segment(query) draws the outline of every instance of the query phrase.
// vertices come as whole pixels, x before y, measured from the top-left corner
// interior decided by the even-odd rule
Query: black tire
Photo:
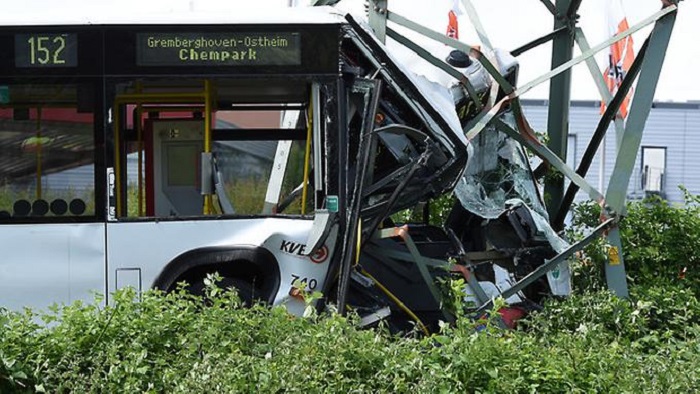
[[[253,303],[259,300],[259,291],[249,282],[243,279],[234,277],[224,277],[221,281],[217,283],[217,286],[223,289],[229,289],[234,288],[243,304],[245,307],[249,307],[253,305]],[[203,278],[202,278],[195,281],[188,286],[187,289],[191,294],[202,297],[205,297],[205,286]]]

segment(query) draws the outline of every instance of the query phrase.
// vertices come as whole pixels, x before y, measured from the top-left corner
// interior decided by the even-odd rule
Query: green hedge
[[[617,299],[601,288],[599,259],[603,243],[592,246],[576,265],[577,294],[565,300],[550,300],[539,313],[532,314],[514,331],[503,331],[490,321],[476,321],[463,317],[453,326],[444,326],[441,332],[428,338],[391,336],[385,329],[358,330],[355,317],[344,318],[329,312],[319,317],[310,308],[306,317],[292,317],[282,308],[255,307],[243,310],[236,295],[210,286],[207,302],[181,292],[166,295],[150,291],[139,298],[131,290],[118,291],[109,307],[79,304],[57,307],[47,314],[0,312],[0,392],[188,393],[193,392],[520,392],[691,392],[700,390],[700,324],[700,309],[694,272],[696,239],[700,231],[700,216],[695,206],[673,207],[656,201],[630,205],[622,233],[630,276],[634,278],[630,300]],[[689,267],[685,279],[679,278],[678,267]],[[578,209],[595,217],[591,207]]]
[[[620,231],[624,253],[624,260],[629,281],[634,285],[643,287],[654,286],[658,283],[678,283],[700,295],[700,197],[692,195],[684,189],[685,197],[685,205],[675,205],[656,197],[633,203],[627,205],[626,217],[620,222]],[[601,268],[604,262],[606,245],[604,239],[600,239],[585,250],[585,258],[580,259],[575,265],[576,271],[575,283],[580,290],[604,288],[603,272]],[[569,232],[571,238],[576,239],[599,223],[600,207],[593,203],[585,203],[574,207],[573,225]]]
[[[581,295],[547,305],[544,312],[531,316],[519,331],[503,331],[488,322],[475,322],[465,319],[429,338],[395,338],[380,329],[359,331],[351,320],[334,315],[293,318],[282,308],[240,309],[236,296],[226,292],[211,298],[209,307],[185,294],[146,293],[140,302],[133,302],[135,294],[129,291],[118,292],[114,306],[102,309],[93,306],[74,304],[44,317],[51,325],[45,329],[31,313],[4,315],[0,343],[0,388],[2,392],[181,392],[572,392],[688,392],[700,389],[700,375],[696,372],[700,357],[697,319],[700,309],[696,296],[682,289],[664,288],[635,295],[636,302],[619,300],[603,292]]]

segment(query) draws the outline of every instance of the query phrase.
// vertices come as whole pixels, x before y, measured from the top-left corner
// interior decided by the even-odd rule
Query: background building
[[[649,194],[659,194],[671,202],[683,202],[683,193],[679,188],[680,184],[694,194],[700,194],[700,102],[677,103],[671,102],[659,102],[654,104],[648,119],[628,189],[628,200],[640,199]],[[600,118],[600,101],[571,101],[567,163],[576,169]],[[546,100],[522,100],[526,115],[534,130],[541,132],[546,130],[548,109]],[[607,137],[603,173],[603,184],[606,189],[614,167],[616,156],[615,129],[611,126],[607,133]],[[586,178],[591,185],[598,187],[601,173],[601,155],[599,151],[593,162]],[[584,193],[578,192],[577,202],[588,198]]]

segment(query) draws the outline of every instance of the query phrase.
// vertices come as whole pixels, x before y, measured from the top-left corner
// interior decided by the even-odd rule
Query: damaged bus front
[[[492,125],[488,125],[469,141],[468,149],[462,152],[467,158],[454,190],[454,205],[444,223],[430,226],[427,206],[431,197],[427,189],[421,194],[410,189],[410,180],[400,185],[406,195],[395,194],[384,204],[393,204],[378,217],[371,217],[373,202],[369,197],[360,203],[358,240],[348,237],[347,242],[357,242],[359,258],[347,263],[348,303],[364,317],[363,324],[369,325],[386,318],[394,329],[405,330],[415,323],[426,332],[437,330],[440,321],[451,321],[454,317],[444,306],[443,291],[438,284],[443,278],[464,278],[464,297],[475,311],[514,286],[516,282],[530,275],[568,246],[550,227],[547,213],[523,146]],[[379,64],[394,64],[399,71],[422,89],[421,95],[439,106],[443,119],[462,136],[474,125],[474,120],[487,105],[506,96],[476,57],[477,53],[467,53],[449,48],[437,48],[429,54],[403,37],[388,30],[387,35],[394,39],[385,46],[376,39],[369,28],[348,17],[358,37],[373,55],[374,64],[361,64],[364,73],[381,72]],[[547,295],[565,295],[570,292],[568,265],[562,262],[556,269],[507,297],[511,314],[520,315],[533,308]],[[444,66],[432,68],[439,75],[419,75],[404,65],[417,63],[403,52],[394,50],[399,43],[427,59],[440,55]],[[401,204],[402,198],[421,203],[424,213],[422,223],[394,223],[388,213],[417,205]],[[512,84],[517,83],[518,62],[507,53],[494,51],[501,76]],[[496,117],[502,122],[513,125],[515,121],[511,108],[505,105]],[[344,290],[341,271],[340,294]],[[424,188],[431,187],[430,183],[422,182]],[[414,185],[421,190],[421,182]]]

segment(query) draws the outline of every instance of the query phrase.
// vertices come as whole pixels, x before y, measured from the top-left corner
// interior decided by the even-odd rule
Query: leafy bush
[[[658,198],[633,205],[621,227],[621,235],[624,241],[626,263],[630,272],[645,282],[651,282],[655,280],[670,281],[678,281],[680,277],[684,283],[696,291],[700,290],[700,273],[697,269],[700,265],[700,200],[686,192],[686,205],[676,207]]]
[[[433,199],[428,202],[429,216],[429,224],[437,226],[443,226],[456,200],[455,196],[452,194],[445,194],[441,196]],[[391,215],[391,218],[394,222],[402,224],[407,223],[423,223],[424,219],[422,209],[424,208],[421,204],[415,207],[403,210]]]
[[[700,307],[692,294],[666,305],[669,292],[650,295],[652,301],[632,305],[603,293],[581,296],[557,303],[528,320],[528,329],[504,331],[491,319],[476,321],[461,319],[453,326],[443,326],[441,332],[426,338],[395,338],[382,329],[358,330],[355,317],[344,318],[332,313],[294,318],[282,308],[253,307],[243,310],[237,295],[211,287],[207,303],[183,292],[168,294],[149,292],[142,295],[140,302],[132,290],[118,291],[110,307],[78,304],[57,308],[46,315],[2,313],[0,388],[4,392],[284,392],[584,392],[692,391],[700,388],[700,376],[693,371],[700,358],[696,317]]]
[[[628,203],[626,215],[620,223],[620,233],[622,241],[626,271],[630,281],[644,287],[653,286],[657,283],[678,283],[700,295],[700,206],[700,198],[685,191],[685,204],[676,206],[655,196],[640,202]],[[604,239],[600,239],[588,246],[575,266],[575,283],[579,289],[600,289],[605,287],[602,270],[605,261],[607,244]],[[596,204],[588,202],[574,207],[573,225],[568,236],[575,240],[599,223],[600,207]]]
[[[168,294],[152,291],[139,295],[128,289],[114,293],[109,306],[77,304],[53,307],[47,314],[0,312],[0,393],[9,392],[174,392],[543,392],[691,392],[700,391],[700,305],[696,274],[693,270],[700,231],[700,214],[691,197],[688,206],[674,207],[657,200],[630,204],[621,230],[628,273],[633,280],[630,300],[617,299],[604,289],[601,271],[606,245],[602,241],[590,246],[580,257],[574,271],[579,293],[567,299],[550,299],[543,310],[522,321],[517,331],[502,331],[493,317],[474,321],[466,315],[429,337],[392,337],[386,329],[358,330],[356,317],[345,318],[330,312],[318,316],[311,307],[305,318],[292,317],[282,307],[268,308],[257,305],[243,310],[238,296],[209,284],[206,301],[180,291]],[[599,218],[594,206],[580,206],[571,237]],[[461,311],[462,297],[454,297],[452,307]],[[678,278],[679,267],[688,267],[685,279]]]

